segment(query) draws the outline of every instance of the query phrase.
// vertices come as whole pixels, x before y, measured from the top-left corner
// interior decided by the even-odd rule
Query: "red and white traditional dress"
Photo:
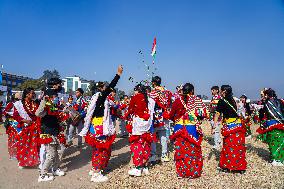
[[[17,140],[17,131],[15,127],[14,127],[17,122],[13,119],[14,108],[14,104],[13,102],[9,102],[3,112],[3,115],[6,119],[6,133],[8,136],[8,148],[9,158],[12,159],[16,159],[17,155],[17,150],[16,146]]]
[[[208,111],[205,105],[200,98],[193,95],[187,95],[185,100],[182,96],[174,101],[171,111],[169,115],[170,119],[174,121],[175,124],[174,129],[174,134],[170,136],[170,139],[174,141],[175,149],[175,155],[174,157],[176,165],[176,169],[178,177],[183,177],[193,178],[200,177],[202,172],[203,162],[201,144],[203,136],[202,131],[200,127],[200,120],[205,117],[208,117]]]
[[[14,103],[14,110],[13,117],[16,122],[18,130],[17,141],[17,155],[18,165],[24,167],[30,167],[35,166],[39,164],[39,142],[38,144],[40,128],[40,123],[39,119],[35,116],[35,111],[37,110],[38,106],[34,101],[18,101]],[[23,120],[29,120],[33,122],[30,124],[23,123]]]
[[[158,86],[154,88],[149,95],[154,100],[156,104],[155,107],[154,122],[154,126],[155,128],[164,126],[165,125],[164,120],[164,112],[170,107],[172,94],[168,89],[167,91],[164,87]]]
[[[120,77],[119,75],[116,75],[109,85],[104,91],[94,94],[88,107],[86,116],[84,120],[84,127],[79,134],[81,136],[85,136],[86,143],[93,147],[92,158],[92,164],[93,170],[98,170],[100,171],[106,167],[110,158],[111,152],[111,146],[115,139],[115,130],[113,122],[111,116],[110,109],[115,105],[112,101],[107,99],[112,90],[116,85]]]
[[[155,102],[152,98],[148,98],[148,105],[143,94],[139,93],[132,97],[129,106],[128,111],[125,116],[126,117],[131,116],[131,123],[128,127],[128,131],[130,134],[129,140],[130,144],[130,149],[132,153],[133,164],[136,168],[140,168],[145,167],[150,157],[151,153],[151,144],[153,141],[153,136],[150,132],[150,128],[152,127],[153,118]]]

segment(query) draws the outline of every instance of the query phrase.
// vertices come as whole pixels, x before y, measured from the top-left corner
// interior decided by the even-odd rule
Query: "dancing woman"
[[[15,122],[18,133],[17,136],[17,156],[18,164],[19,168],[27,167],[31,167],[35,166],[39,164],[39,147],[38,140],[39,138],[40,124],[35,114],[36,110],[37,110],[38,106],[34,101],[35,97],[35,93],[33,88],[27,88],[23,90],[22,100],[14,102],[14,108],[13,119],[17,122]]]
[[[6,129],[6,133],[8,137],[8,147],[9,159],[12,160],[16,160],[17,158],[17,130],[20,130],[17,128],[18,122],[13,119],[14,108],[14,104],[15,102],[20,100],[21,96],[19,93],[16,93],[15,96],[13,96],[11,100],[7,105],[3,112],[3,117],[4,115],[5,119],[4,125]]]
[[[261,123],[261,125],[257,130],[257,131],[260,135],[260,137],[264,142],[268,144],[272,159],[273,160],[272,165],[275,166],[283,166],[284,164],[284,107],[283,102],[279,99],[278,99],[274,90],[270,89],[264,91],[264,93],[263,108],[259,111]]]
[[[150,132],[150,128],[153,127],[153,117],[154,113],[155,101],[148,97],[146,89],[141,83],[134,88],[135,93],[132,97],[129,106],[128,111],[125,116],[126,117],[131,116],[131,121],[130,123],[131,129],[127,128],[130,134],[129,143],[130,141],[130,149],[132,153],[132,157],[133,163],[135,167],[127,172],[131,176],[141,176],[143,171],[144,174],[150,174],[146,165],[150,157],[151,149],[151,144],[153,141],[153,136]]]
[[[201,119],[208,116],[208,111],[205,105],[202,100],[194,95],[194,87],[191,83],[187,83],[183,86],[182,93],[174,102],[172,106],[172,109],[169,115],[170,119],[174,121],[175,124],[174,129],[174,134],[170,138],[174,141],[175,151],[175,155],[174,155],[176,167],[177,174],[179,178],[195,178],[200,177],[202,172],[203,162],[201,146],[203,135],[200,127],[199,127]]]
[[[105,182],[109,179],[101,173],[105,167],[106,169],[111,153],[111,147],[113,142],[115,138],[115,129],[111,118],[110,111],[110,107],[115,105],[106,99],[116,85],[123,71],[122,66],[119,66],[115,77],[107,87],[103,82],[98,82],[97,85],[98,92],[92,97],[91,102],[87,110],[87,114],[84,121],[84,127],[79,134],[81,136],[85,136],[86,143],[93,147],[92,158],[92,169],[89,174],[92,175],[91,182]]]
[[[217,105],[216,109],[216,113],[214,119],[214,124],[217,125],[220,114],[222,114],[223,118],[223,126],[222,130],[223,140],[223,145],[220,157],[219,167],[220,167],[222,171],[227,172],[240,173],[244,173],[247,165],[245,153],[246,153],[245,141],[245,137],[246,129],[242,124],[240,119],[237,113],[237,106],[235,100],[233,99],[233,95],[231,86],[227,85],[221,85],[221,93],[222,99],[220,99]]]

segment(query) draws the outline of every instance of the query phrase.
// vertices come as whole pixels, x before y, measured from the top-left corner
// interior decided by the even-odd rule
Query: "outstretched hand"
[[[119,65],[117,70],[117,74],[120,76],[122,74],[123,70],[123,66],[121,65]]]

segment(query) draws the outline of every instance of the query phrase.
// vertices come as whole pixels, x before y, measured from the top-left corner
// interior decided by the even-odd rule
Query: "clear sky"
[[[133,89],[134,84],[127,80],[131,76],[139,80],[147,77],[147,69],[143,62],[143,56],[137,52],[142,50],[144,57],[145,63],[151,65],[152,60],[150,54],[153,38],[157,36],[157,53],[155,63],[157,74],[161,76],[163,84],[172,91],[179,83],[191,82],[195,85],[196,93],[210,95],[210,86],[215,85],[228,84],[232,85],[235,95],[247,94],[250,98],[258,98],[261,87],[273,87],[280,97],[284,97],[284,81],[283,77],[284,63],[284,0],[278,0],[75,0],[33,0],[0,0],[0,64],[4,64],[5,71],[36,78],[40,76],[45,69],[57,69],[62,76],[79,75],[87,79],[102,80],[110,80],[114,75],[118,64],[124,64],[125,72],[118,86],[125,90]]]

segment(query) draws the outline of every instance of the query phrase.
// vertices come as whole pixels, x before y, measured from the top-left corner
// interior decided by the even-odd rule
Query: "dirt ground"
[[[248,168],[246,173],[242,175],[238,174],[221,173],[216,169],[218,164],[219,152],[211,149],[212,139],[210,134],[208,123],[202,126],[205,134],[205,138],[202,144],[204,163],[202,177],[195,179],[177,179],[175,171],[175,166],[173,161],[163,164],[159,164],[150,168],[150,175],[138,178],[130,177],[126,174],[131,165],[128,140],[126,139],[117,139],[113,146],[112,156],[106,171],[109,178],[109,182],[101,184],[91,183],[88,173],[91,167],[91,150],[87,145],[80,149],[73,146],[67,149],[61,166],[66,172],[66,176],[62,177],[56,177],[54,181],[43,183],[38,183],[37,180],[39,173],[37,168],[22,169],[18,169],[16,160],[9,160],[7,149],[7,137],[4,129],[1,125],[0,132],[0,189],[13,188],[17,189],[42,188],[64,188],[68,189],[91,188],[170,188],[191,188],[195,189],[206,188],[231,188],[235,189],[242,188],[284,188],[284,167],[274,167],[269,163],[270,159],[269,152],[266,145],[259,141],[256,141],[254,138],[247,141],[247,154]],[[255,133],[255,125],[252,132]],[[173,157],[173,151],[170,156]]]

